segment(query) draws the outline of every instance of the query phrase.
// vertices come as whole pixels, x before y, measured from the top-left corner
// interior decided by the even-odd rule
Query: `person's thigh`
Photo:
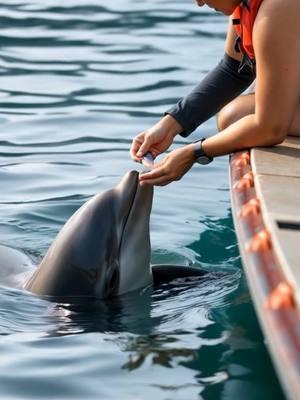
[[[254,114],[255,110],[255,98],[254,94],[249,94],[245,95],[241,95],[228,104],[218,113],[217,118],[217,124],[219,130],[223,130],[238,120],[242,118],[247,115]],[[297,109],[293,120],[289,130],[289,135],[294,136],[300,137],[300,103]]]

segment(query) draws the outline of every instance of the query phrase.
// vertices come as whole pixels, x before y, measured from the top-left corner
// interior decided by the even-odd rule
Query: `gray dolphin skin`
[[[119,185],[101,194],[96,195],[84,204],[66,223],[49,249],[41,263],[24,287],[31,292],[56,298],[85,298],[102,299],[123,294],[149,285],[153,283],[164,283],[177,277],[200,276],[206,273],[203,269],[182,266],[162,265],[150,267],[150,257],[151,253],[149,224],[153,195],[153,186],[140,186],[138,171],[130,171],[123,178]]]
[[[140,187],[137,171],[130,171],[124,177],[118,186],[101,194],[96,195],[82,206],[66,223],[49,249],[35,273],[25,286],[26,289],[37,294],[64,297],[89,297],[101,299],[122,294],[152,284],[152,277],[150,266],[150,245],[149,220],[152,204],[153,188],[149,186]]]

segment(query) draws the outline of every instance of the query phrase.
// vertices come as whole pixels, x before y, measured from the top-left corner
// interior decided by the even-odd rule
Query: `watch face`
[[[196,162],[202,165],[204,165],[208,164],[213,160],[208,157],[203,155],[203,156],[198,157],[196,160]]]
[[[195,161],[200,164],[205,165],[210,163],[213,159],[212,157],[207,156],[203,150],[202,146],[202,142],[205,140],[204,138],[199,141],[196,141],[194,147],[194,149]]]

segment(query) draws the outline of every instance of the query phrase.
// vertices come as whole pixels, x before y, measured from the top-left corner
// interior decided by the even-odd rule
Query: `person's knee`
[[[254,101],[254,95],[243,95],[245,96],[240,96],[225,106],[221,109],[217,116],[217,123],[219,131],[226,129],[226,128],[247,115],[254,113],[255,106]]]
[[[239,119],[237,113],[236,107],[231,103],[229,103],[229,104],[223,107],[220,111],[217,116],[217,122],[218,130],[221,131],[225,129],[233,123]]]

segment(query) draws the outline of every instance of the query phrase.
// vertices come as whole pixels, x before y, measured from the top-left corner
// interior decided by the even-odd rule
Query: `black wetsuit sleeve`
[[[179,135],[186,137],[200,125],[218,112],[228,103],[240,94],[252,83],[255,78],[255,74],[249,66],[245,66],[240,70],[240,62],[225,54],[223,58],[215,68],[207,74],[204,78],[192,91],[192,92],[182,99],[173,107],[166,111],[165,115],[169,114],[174,117],[184,129]]]

